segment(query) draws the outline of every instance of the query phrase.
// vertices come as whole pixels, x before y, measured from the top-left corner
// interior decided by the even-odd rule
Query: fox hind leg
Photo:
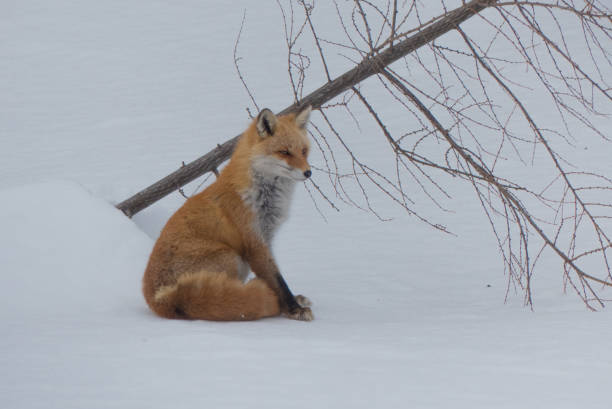
[[[174,282],[156,289],[151,305],[152,309],[161,316],[172,318],[218,320],[249,320],[278,315],[280,312],[278,298],[274,292],[262,281],[256,278],[244,284],[245,273],[244,263],[238,254],[230,249],[217,248],[213,252],[195,257],[182,257],[182,263],[181,267],[185,272],[181,273]]]

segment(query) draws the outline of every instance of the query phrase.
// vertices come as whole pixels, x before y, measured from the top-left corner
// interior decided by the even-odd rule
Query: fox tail
[[[280,309],[277,295],[261,280],[256,278],[245,283],[224,273],[213,273],[204,271],[196,273],[188,273],[181,275],[175,284],[161,287],[156,292],[150,306],[156,314],[168,318],[198,319],[218,321],[233,321],[252,320],[279,315]]]

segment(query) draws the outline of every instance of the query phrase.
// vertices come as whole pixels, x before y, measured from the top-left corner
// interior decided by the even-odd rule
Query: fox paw
[[[311,307],[312,305],[312,301],[311,303],[310,299],[305,296],[301,295],[298,295],[294,297],[297,303],[298,303],[300,307]]]
[[[314,318],[313,314],[310,308],[306,307],[301,307],[297,308],[292,311],[285,314],[288,318],[296,320],[305,321],[312,321]]]

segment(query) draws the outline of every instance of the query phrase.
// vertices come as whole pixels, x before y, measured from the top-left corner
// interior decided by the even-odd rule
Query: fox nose
[[[311,170],[305,170],[307,171],[303,171],[305,172],[303,173],[306,178],[309,178],[312,174]]]

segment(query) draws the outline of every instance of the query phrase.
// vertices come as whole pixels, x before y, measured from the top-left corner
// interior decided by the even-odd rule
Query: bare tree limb
[[[380,53],[367,57],[354,68],[335,79],[327,83],[303,98],[299,103],[295,103],[282,110],[279,114],[294,112],[299,106],[310,105],[317,108],[369,77],[380,72],[388,65],[436,39],[459,25],[466,20],[497,2],[497,0],[473,0],[450,12],[440,19],[413,35],[388,47]],[[223,162],[229,158],[238,139],[238,135],[199,158],[185,165],[152,185],[120,203],[116,207],[130,217],[198,177],[218,167]]]
[[[525,305],[533,307],[533,278],[536,265],[551,255],[561,263],[563,289],[573,289],[590,309],[604,307],[606,287],[612,287],[612,180],[597,163],[587,164],[579,150],[606,148],[612,139],[604,123],[612,108],[612,86],[606,74],[612,66],[612,54],[607,46],[612,38],[612,13],[602,0],[474,0],[448,12],[451,0],[435,2],[372,0],[332,1],[338,26],[329,26],[329,11],[321,23],[314,0],[276,0],[282,15],[287,51],[287,68],[294,104],[280,112],[288,113],[307,103],[320,111],[309,127],[314,144],[322,160],[312,166],[324,176],[323,184],[309,183],[306,187],[317,210],[322,214],[317,199],[337,210],[335,200],[388,220],[378,207],[380,198],[389,199],[412,216],[441,231],[448,232],[446,226],[432,221],[431,204],[443,212],[450,212],[457,183],[450,187],[446,175],[471,186],[492,230],[507,277],[506,298],[512,291],[523,293]],[[205,172],[212,171],[231,155],[237,136],[118,206],[129,216]],[[304,87],[315,58],[322,62],[321,75],[328,82],[305,97]],[[354,68],[334,79],[331,64],[336,54],[355,63]],[[387,149],[369,152],[361,142],[384,144]],[[239,76],[253,102],[254,97],[239,69]],[[367,136],[367,140],[348,137],[356,132]],[[474,15],[477,24],[461,24]],[[377,81],[360,82],[374,75]]]

